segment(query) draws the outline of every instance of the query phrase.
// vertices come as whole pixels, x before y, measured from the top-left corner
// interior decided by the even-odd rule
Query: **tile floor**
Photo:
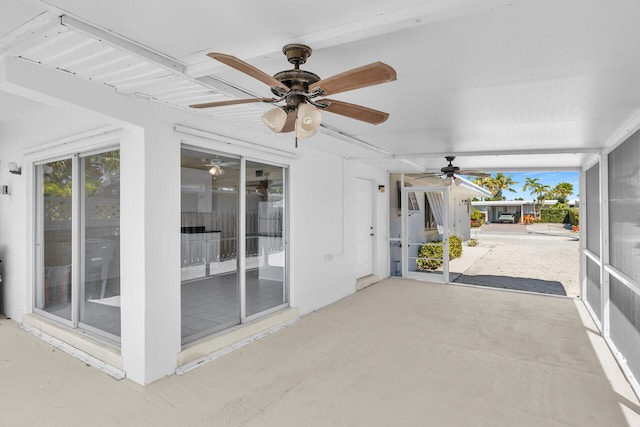
[[[181,286],[181,326],[183,342],[190,342],[240,323],[240,298],[238,288],[237,272],[231,272],[185,282]],[[247,272],[246,284],[247,288],[247,317],[287,302],[283,281],[259,278],[259,268]],[[80,317],[83,323],[117,336],[121,336],[121,320],[119,304],[105,304],[90,300],[81,307]],[[67,301],[57,304],[48,306],[46,311],[62,318],[70,319],[71,305]],[[114,296],[108,294],[106,300]]]
[[[237,324],[240,322],[240,308],[237,272],[233,272],[187,282],[182,284],[182,334],[183,342],[188,342]],[[282,281],[264,279],[259,277],[259,269],[247,271],[246,285],[247,289],[247,316],[258,313],[286,302],[285,294]]]

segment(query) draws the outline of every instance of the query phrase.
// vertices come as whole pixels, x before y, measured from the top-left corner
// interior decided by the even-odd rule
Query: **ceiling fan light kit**
[[[262,120],[269,129],[276,133],[278,133],[282,131],[287,121],[288,116],[282,107],[278,107],[265,112],[262,117]]]
[[[226,172],[222,167],[218,165],[214,165],[213,167],[209,169],[209,173],[213,176],[220,176],[225,174]]]
[[[396,80],[396,72],[392,67],[381,62],[376,62],[363,66],[323,79],[311,72],[300,69],[300,65],[305,64],[312,51],[308,46],[300,44],[286,44],[282,50],[290,63],[294,65],[293,69],[282,71],[271,76],[243,61],[230,55],[219,53],[209,53],[208,56],[268,85],[276,98],[254,98],[214,102],[191,105],[190,108],[206,108],[247,103],[263,102],[275,104],[285,103],[264,113],[262,119],[266,126],[275,133],[296,132],[296,138],[307,138],[315,134],[322,121],[321,110],[373,124],[383,123],[388,117],[388,113],[345,102],[327,99],[314,99],[324,96],[380,84]]]
[[[307,138],[311,137],[316,134],[317,130],[317,129],[312,127],[308,129],[304,128],[301,121],[300,120],[296,120],[295,129],[295,134],[296,138]]]
[[[315,131],[320,124],[322,119],[322,115],[318,108],[313,105],[309,104],[302,104],[298,106],[297,113],[297,118],[299,122],[299,126],[306,131]]]

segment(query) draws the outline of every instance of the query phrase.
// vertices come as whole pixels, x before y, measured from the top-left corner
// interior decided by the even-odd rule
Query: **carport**
[[[12,380],[3,397],[41,424],[55,414],[95,424],[96,413],[122,424],[142,416],[129,404],[137,402],[161,422],[175,421],[184,398],[193,398],[192,412],[179,411],[192,424],[260,422],[285,411],[304,420],[322,411],[327,418],[357,407],[395,405],[390,412],[415,424],[430,417],[434,424],[463,423],[454,416],[467,410],[534,424],[563,423],[610,425],[621,422],[618,404],[637,412],[637,407],[608,386],[586,346],[599,332],[636,393],[640,393],[640,90],[638,57],[640,3],[628,0],[479,0],[366,2],[327,0],[320,6],[273,0],[248,9],[243,2],[155,1],[8,0],[0,20],[0,226],[4,311],[17,323],[54,337],[98,367],[111,366],[126,383],[89,392],[82,372],[58,378],[55,368],[66,366],[56,351],[33,361],[24,350],[11,359],[33,362],[6,371],[29,379],[24,388]],[[390,174],[439,175],[451,155],[457,168],[485,171],[580,170],[580,283],[585,306],[595,325],[577,324],[572,301],[499,296],[499,309],[486,300],[487,291],[421,286],[429,301],[388,282],[403,300],[384,294],[366,306],[352,305],[348,315],[332,311],[331,304],[348,296],[361,302],[378,287],[354,296],[360,278],[372,282],[388,277],[390,254],[401,235],[388,233],[391,218],[399,216],[397,203],[389,203]],[[182,336],[198,319],[185,319],[181,289],[181,228],[213,214],[213,198],[195,197],[187,216],[182,214],[182,190],[230,195],[236,219],[228,221],[229,263],[238,270],[231,288],[230,320],[204,318],[221,326],[202,327],[188,343]],[[258,354],[261,344],[238,352],[239,366],[208,368],[205,383],[182,383],[187,376],[162,380],[172,391],[152,384],[184,367],[290,324],[324,308],[336,318],[298,335]],[[263,262],[265,282],[277,271],[279,286],[268,306],[252,313],[246,272]],[[86,291],[87,258],[114,270],[96,299]],[[92,253],[86,238],[118,240],[120,266]],[[202,172],[183,180],[181,150],[195,150]],[[297,128],[298,104],[317,108],[312,130]],[[274,110],[288,119],[275,133],[260,118]],[[211,259],[196,255],[183,267],[211,273]],[[94,216],[84,203],[89,193],[110,199]],[[282,50],[314,53],[305,64],[289,64]],[[192,299],[214,318],[224,314],[209,297]],[[235,161],[234,184],[212,186],[222,167],[231,178],[230,163]],[[87,219],[114,224],[87,237]],[[296,85],[286,86],[281,70],[291,65]],[[44,204],[45,187],[66,203]],[[277,202],[257,208],[258,197],[278,196]],[[280,250],[278,266],[269,264],[268,250]],[[349,336],[341,333],[364,320],[370,322]],[[113,316],[89,316],[88,305]],[[150,388],[130,393],[131,380]],[[88,193],[82,169],[93,172]],[[216,108],[192,109],[195,103],[215,103]],[[540,355],[540,365],[518,348]],[[265,231],[267,224],[279,226],[275,236]],[[252,230],[246,217],[264,225]],[[418,408],[411,396],[427,397]],[[193,252],[206,247],[196,238]],[[316,387],[326,393],[305,395]],[[442,180],[456,186],[454,176]]]

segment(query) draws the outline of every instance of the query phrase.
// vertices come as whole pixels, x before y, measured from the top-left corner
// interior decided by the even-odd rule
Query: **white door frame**
[[[358,190],[358,182],[362,181],[367,183],[368,191],[370,199],[370,204],[369,208],[371,213],[371,224],[367,226],[369,227],[370,243],[369,267],[366,273],[362,274],[358,270],[358,277],[364,277],[374,273],[375,249],[375,237],[376,231],[375,227],[376,217],[376,213],[374,191],[374,181],[368,178],[356,177],[356,193]],[[360,224],[360,218],[357,218],[357,227],[356,234],[361,232],[360,226],[365,224]],[[356,242],[359,236],[356,235]]]
[[[427,187],[409,187],[403,186],[401,193],[401,210],[402,232],[401,236],[402,254],[402,277],[412,278],[420,280],[427,280],[427,277],[422,273],[409,272],[408,267],[409,250],[408,221],[408,192],[424,192],[441,193],[443,197],[443,267],[442,276],[433,274],[428,276],[429,281],[434,280],[445,283],[449,283],[450,278],[449,271],[449,238],[450,230],[449,195],[450,187],[442,186],[435,187],[431,186]]]

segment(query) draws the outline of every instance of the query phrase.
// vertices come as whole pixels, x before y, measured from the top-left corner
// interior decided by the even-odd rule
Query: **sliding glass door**
[[[72,221],[74,184],[73,167],[74,162],[72,158],[67,158],[36,166],[36,173],[37,196],[36,203],[38,225],[37,230],[37,254],[38,264],[35,308],[39,309],[65,320],[72,322],[72,248],[73,234]]]
[[[120,180],[119,150],[80,157],[79,163],[81,180],[80,215],[80,252],[82,260],[80,264],[81,284],[79,299],[79,320],[84,324],[107,332],[116,336],[120,336]]]
[[[183,149],[181,156],[181,318],[182,342],[190,342],[240,323],[240,299],[238,267],[238,236],[240,159],[192,150]]]
[[[35,309],[54,317],[71,326],[94,331],[107,338],[117,341],[121,331],[120,322],[120,162],[119,149],[99,152],[77,154],[70,157],[39,164],[35,168],[36,198],[36,268]]]
[[[183,148],[181,154],[181,297],[182,343],[186,344],[280,308],[287,302],[285,279],[285,168],[214,152]]]
[[[285,201],[284,168],[262,163],[246,161],[246,168],[246,265],[246,317],[286,304],[285,271],[285,252],[284,237]]]

